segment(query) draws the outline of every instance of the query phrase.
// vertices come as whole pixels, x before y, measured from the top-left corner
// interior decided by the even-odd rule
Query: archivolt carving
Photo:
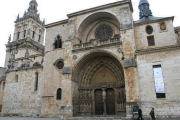
[[[80,79],[79,83],[81,87],[90,87],[89,85],[91,82],[92,78],[94,74],[100,67],[104,66],[111,70],[114,74],[115,75],[117,80],[120,85],[124,85],[124,78],[122,70],[118,67],[117,66],[110,58],[104,57],[99,57],[101,58],[96,58],[93,60],[87,63],[82,70],[80,74],[79,81]]]

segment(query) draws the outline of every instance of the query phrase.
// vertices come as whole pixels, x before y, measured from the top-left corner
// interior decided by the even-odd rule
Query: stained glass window
[[[102,39],[107,39],[111,38],[113,34],[113,30],[112,29],[109,25],[103,24],[101,25],[96,29],[95,34],[95,38],[97,39],[104,40]]]

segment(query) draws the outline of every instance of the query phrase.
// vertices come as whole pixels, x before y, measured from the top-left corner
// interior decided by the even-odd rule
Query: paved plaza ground
[[[26,117],[0,117],[0,120],[62,120],[64,119],[56,118],[40,118]],[[100,118],[96,117],[98,118],[91,118],[93,119],[89,118],[85,119],[85,118],[80,119],[80,117],[78,120],[108,120],[109,119],[104,119]],[[180,120],[180,119],[162,119],[165,120]],[[120,119],[111,119],[114,120],[122,120]],[[74,120],[77,120],[76,118],[75,117]],[[159,120],[161,119],[157,119],[155,120]],[[73,120],[73,117],[72,119],[70,120]]]

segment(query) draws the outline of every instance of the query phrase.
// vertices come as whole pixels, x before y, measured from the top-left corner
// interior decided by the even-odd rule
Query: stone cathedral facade
[[[180,41],[180,27],[173,27],[173,21],[174,17],[154,17],[147,0],[140,0],[139,5],[139,20],[134,22],[132,17],[133,9],[131,0],[125,0],[100,6],[85,10],[76,12],[68,15],[68,19],[45,25],[45,21],[41,21],[37,10],[38,4],[35,0],[29,2],[29,7],[22,17],[18,16],[15,22],[15,28],[12,40],[10,35],[6,48],[5,68],[0,68],[0,107],[2,116],[15,115],[49,117],[67,117],[97,115],[117,115],[129,118],[133,117],[133,112],[137,106],[141,107],[143,112],[143,116],[149,116],[150,108],[155,108],[156,117],[178,117],[180,110]],[[44,40],[44,34],[46,28],[45,45],[43,44]]]

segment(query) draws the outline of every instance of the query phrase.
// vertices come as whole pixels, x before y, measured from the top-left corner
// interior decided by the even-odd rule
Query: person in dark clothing
[[[154,109],[153,107],[150,113],[150,117],[151,115],[152,120],[155,120],[155,116]]]
[[[139,120],[140,117],[142,119],[140,120],[144,119],[142,117],[142,111],[140,107],[138,110],[138,114],[139,116],[137,120]]]

